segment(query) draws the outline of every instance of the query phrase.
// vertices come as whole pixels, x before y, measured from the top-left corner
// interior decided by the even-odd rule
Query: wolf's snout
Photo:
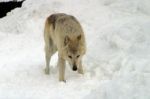
[[[73,67],[73,71],[76,71],[77,70],[77,66],[75,64]]]

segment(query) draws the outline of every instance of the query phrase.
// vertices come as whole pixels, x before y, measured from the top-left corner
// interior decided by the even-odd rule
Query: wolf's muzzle
[[[72,67],[73,71],[75,71],[77,70],[77,66],[75,65],[73,65],[73,69]]]

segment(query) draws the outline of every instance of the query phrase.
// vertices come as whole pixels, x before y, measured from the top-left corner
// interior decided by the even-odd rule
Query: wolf
[[[47,18],[45,22],[44,34],[45,48],[45,54],[46,64],[45,73],[48,74],[50,73],[49,62],[50,64],[51,57],[57,50],[58,52],[58,64],[57,64],[59,68],[59,81],[64,81],[65,83],[65,70],[66,60],[70,65],[71,69],[74,71],[78,71],[78,73],[82,74],[84,73],[82,63],[82,59],[86,52],[86,47],[85,36],[82,28],[79,22],[74,16],[63,13],[55,13],[47,17]]]

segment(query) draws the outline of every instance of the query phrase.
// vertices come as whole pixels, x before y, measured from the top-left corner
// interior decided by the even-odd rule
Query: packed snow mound
[[[12,11],[5,17],[0,20],[0,83],[0,98],[5,99],[11,98],[12,99],[25,99],[29,98],[36,99],[59,99],[57,98],[66,99],[129,99],[150,99],[150,85],[150,46],[150,9],[150,0],[81,0],[73,0],[75,1],[67,0],[27,0],[23,3],[22,8],[17,8]],[[84,58],[84,63],[85,72],[84,76],[78,74],[70,70],[70,69],[67,63],[66,74],[67,83],[61,83],[58,81],[57,58],[57,54],[51,59],[51,73],[48,77],[44,73],[45,64],[44,53],[44,49],[43,30],[46,17],[53,13],[57,13],[59,12],[74,15],[80,22],[85,32],[87,45],[87,52]]]
[[[149,12],[150,7],[150,5],[149,7],[150,1],[148,0],[100,0],[100,1],[103,5],[108,6],[113,9],[116,9],[117,13],[118,11],[122,11],[128,13],[135,13],[139,12],[145,14],[150,14],[150,10]]]

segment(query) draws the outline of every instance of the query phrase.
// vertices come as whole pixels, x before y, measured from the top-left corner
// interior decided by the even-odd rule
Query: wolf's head
[[[64,59],[68,61],[73,71],[76,71],[78,68],[81,61],[82,57],[85,53],[84,38],[83,39],[82,35],[79,35],[75,37],[74,35],[72,38],[67,36],[65,37],[64,44],[65,47],[63,52],[64,56],[63,54]]]

